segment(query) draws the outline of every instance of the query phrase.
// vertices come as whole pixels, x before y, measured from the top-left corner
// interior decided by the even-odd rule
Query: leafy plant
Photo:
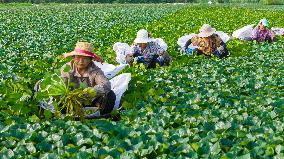
[[[40,89],[37,95],[37,98],[39,101],[44,100],[48,101],[52,96],[54,100],[52,104],[55,108],[56,113],[65,112],[69,115],[72,116],[76,116],[83,117],[84,115],[84,111],[83,107],[91,104],[93,98],[94,99],[96,95],[96,94],[93,88],[89,89],[86,85],[81,85],[79,89],[74,89],[74,84],[70,82],[70,77],[67,83],[60,77],[59,71],[57,71],[53,74],[49,74],[49,72],[43,79],[40,85]],[[66,67],[64,71],[68,72],[70,71],[70,67]]]
[[[245,25],[256,23],[263,17],[268,18],[272,26],[284,26],[283,20],[279,17],[283,16],[283,7],[279,6],[243,5],[213,5],[209,6],[199,5],[139,4],[135,5],[107,4],[90,5],[76,4],[69,5],[21,7],[11,9],[0,9],[0,28],[1,32],[0,43],[0,158],[133,158],[284,158],[283,121],[284,112],[283,85],[283,42],[283,37],[278,37],[278,42],[258,44],[253,42],[245,42],[234,39],[227,44],[231,56],[225,59],[207,58],[200,56],[179,55],[176,42],[178,38],[185,34],[197,32],[202,24],[209,23],[218,30],[230,33]],[[61,79],[58,70],[53,74],[48,74],[44,77],[45,72],[53,72],[67,61],[61,59],[60,55],[64,52],[71,51],[77,40],[87,40],[96,45],[96,52],[110,63],[114,63],[115,55],[112,50],[113,43],[118,41],[132,43],[136,33],[140,28],[145,28],[155,37],[163,37],[169,46],[168,52],[175,59],[171,66],[148,70],[142,65],[137,64],[123,71],[132,73],[132,78],[127,91],[122,99],[121,119],[117,121],[105,119],[82,121],[76,121],[51,117],[50,111],[44,111],[45,120],[40,119],[37,113],[38,105],[32,97],[33,93],[33,87],[37,80],[44,78],[42,87],[46,93],[38,93],[38,99],[49,99],[48,91],[56,96],[55,101],[56,109],[61,110],[62,106],[59,102],[66,103],[65,99],[70,98],[73,106],[78,100],[82,103],[80,96],[84,97],[84,86],[77,91],[69,90]],[[49,84],[51,89],[46,89]],[[78,108],[72,107],[73,111]]]

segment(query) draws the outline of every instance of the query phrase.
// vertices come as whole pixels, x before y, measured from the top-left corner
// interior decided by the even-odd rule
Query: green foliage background
[[[0,0],[0,3],[206,3],[209,1],[207,0]],[[217,3],[259,3],[264,4],[275,5],[284,4],[283,0],[211,0],[212,2]]]
[[[227,43],[232,56],[226,59],[207,58],[200,56],[180,55],[176,42],[178,38],[188,33],[197,32],[202,24],[208,23],[217,29],[231,34],[235,30],[245,25],[256,23],[262,18],[266,17],[270,22],[270,26],[284,27],[282,6],[240,5],[209,5],[139,4],[99,4],[95,5],[73,4],[61,4],[57,5],[14,7],[0,8],[0,76],[0,158],[104,158],[108,156],[115,158],[137,158],[141,157],[150,158],[248,158],[284,158],[284,152],[284,98],[283,86],[284,68],[284,41],[283,37],[278,37],[278,41],[270,44],[266,43],[260,44],[252,42],[245,42],[235,39]],[[112,49],[112,45],[116,42],[123,42],[132,43],[138,30],[144,28],[151,32],[154,37],[163,37],[169,46],[169,53],[175,59],[171,66],[146,71],[142,66],[137,65],[123,71],[133,73],[129,88],[122,100],[125,110],[121,112],[121,120],[108,119],[92,120],[79,122],[66,119],[56,118],[48,111],[40,110],[33,98],[33,85],[48,72],[52,72],[60,67],[69,60],[61,57],[62,53],[73,50],[75,43],[79,40],[85,40],[94,44],[97,53],[109,63],[115,63],[115,54]]]

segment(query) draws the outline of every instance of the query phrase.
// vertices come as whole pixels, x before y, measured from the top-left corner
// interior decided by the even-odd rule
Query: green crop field
[[[98,4],[94,5],[74,4],[55,4],[46,6],[38,5],[30,6],[0,7],[0,144],[0,158],[84,158],[202,158],[243,159],[258,158],[277,159],[284,158],[284,37],[278,37],[277,42],[260,44],[253,42],[244,42],[236,39],[229,41],[227,45],[232,56],[225,59],[207,58],[200,56],[193,56],[181,55],[178,50],[177,39],[182,36],[193,32],[197,33],[202,24],[208,23],[217,29],[231,34],[235,30],[250,24],[255,24],[264,17],[270,21],[270,26],[284,27],[284,6],[238,5],[211,5],[155,4]],[[98,54],[104,58],[106,62],[115,64],[115,54],[112,47],[115,42],[123,42],[132,43],[138,30],[143,28],[147,29],[155,37],[162,37],[169,46],[168,52],[172,56],[174,61],[170,66],[149,70],[140,65],[123,70],[132,74],[132,79],[129,86],[122,99],[123,110],[110,119],[101,119],[77,121],[62,118],[54,117],[47,111],[40,110],[37,102],[33,97],[34,93],[33,88],[36,82],[42,78],[48,72],[53,72],[68,61],[61,56],[65,52],[72,51],[76,42],[80,40],[91,42],[95,47]]]

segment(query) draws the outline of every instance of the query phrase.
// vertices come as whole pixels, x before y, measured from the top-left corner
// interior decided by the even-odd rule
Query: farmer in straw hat
[[[67,84],[69,77],[71,82],[75,83],[75,88],[79,88],[81,82],[82,83],[86,84],[90,89],[94,89],[96,93],[96,97],[93,101],[91,106],[100,108],[100,115],[104,115],[110,113],[113,109],[115,102],[116,97],[114,92],[111,89],[111,85],[109,81],[104,74],[100,68],[96,66],[93,60],[100,62],[104,62],[101,58],[94,53],[92,44],[85,42],[77,42],[75,49],[72,52],[64,54],[64,57],[73,57],[72,61],[66,64],[62,68],[61,75],[64,80]],[[64,72],[64,68],[67,66],[70,66],[70,72]]]
[[[148,30],[142,29],[137,32],[137,36],[131,48],[131,53],[126,56],[126,61],[131,65],[134,61],[134,60],[139,63],[145,63],[147,68],[155,68],[157,63],[161,66],[167,66],[172,60],[168,53],[156,42],[152,39],[147,31]]]
[[[265,19],[261,19],[259,23],[256,28],[255,27],[252,33],[252,39],[257,41],[258,42],[262,42],[266,41],[271,42],[275,40],[275,35],[273,31],[271,31],[267,28],[269,24],[267,20]]]
[[[214,55],[220,57],[220,58],[225,57],[227,57],[229,54],[228,49],[227,51],[226,45],[219,36],[215,33],[216,31],[216,29],[207,24],[204,24],[200,29],[200,33],[195,36],[187,42],[185,46],[186,48],[192,43],[193,46],[197,46],[197,48],[196,50],[198,55],[200,55],[202,54],[209,57]]]

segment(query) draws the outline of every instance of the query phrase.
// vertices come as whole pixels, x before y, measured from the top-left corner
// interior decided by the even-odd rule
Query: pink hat
[[[98,61],[102,61],[101,57],[100,57],[94,53],[93,45],[91,43],[85,42],[77,42],[74,51],[67,53],[65,53],[63,54],[64,58],[71,56],[79,55],[82,56],[86,56],[94,58]]]

